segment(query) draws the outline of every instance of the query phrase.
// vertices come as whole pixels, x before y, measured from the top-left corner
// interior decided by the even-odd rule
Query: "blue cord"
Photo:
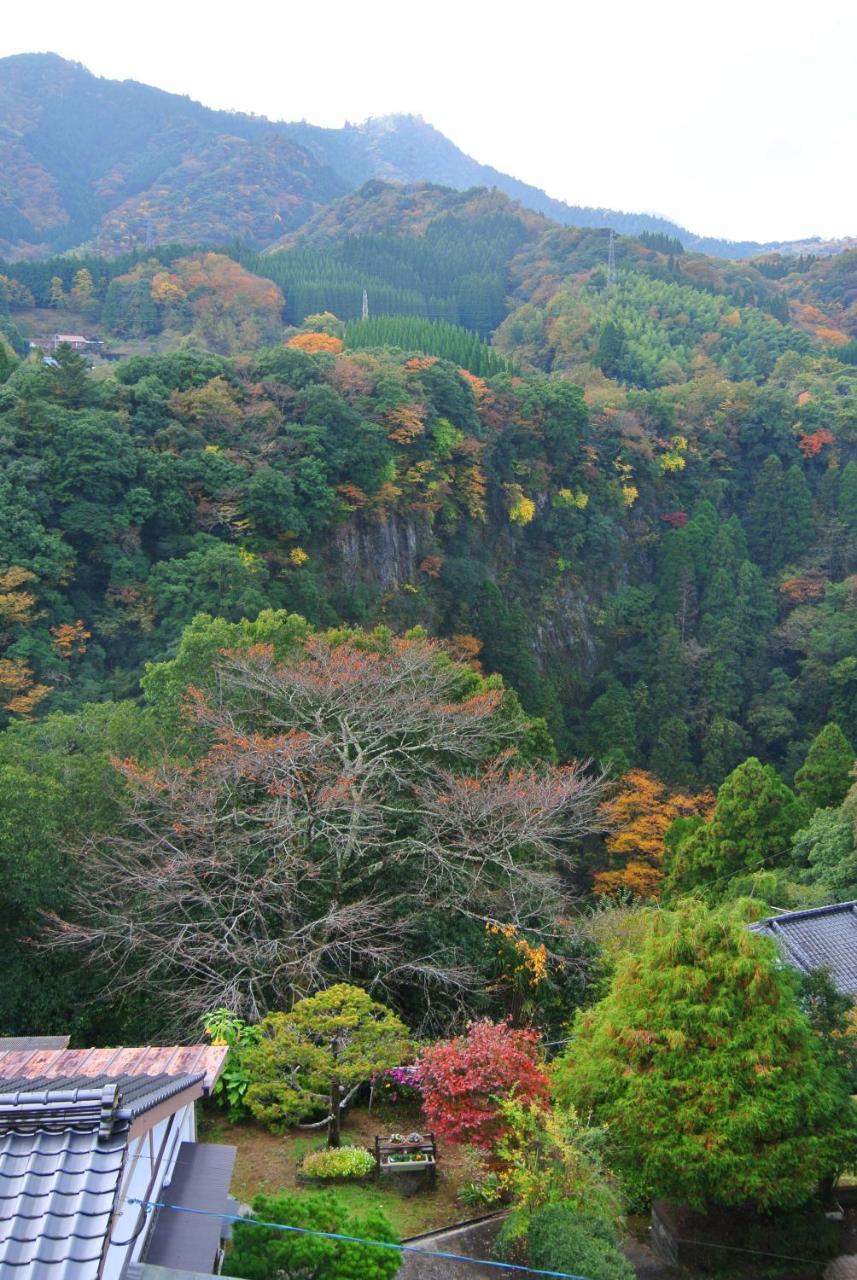
[[[224,1221],[254,1225],[289,1233],[309,1235],[341,1242],[356,1243],[405,1252],[417,1253],[427,1258],[440,1258],[522,1273],[533,1276],[553,1277],[557,1280],[587,1280],[587,1278],[563,1272],[533,1269],[522,1265],[472,1257],[449,1252],[423,1249],[418,1246],[371,1240],[347,1235],[265,1221],[239,1215],[221,1214],[206,1210],[157,1202],[151,1202],[129,1197],[127,1203],[141,1205],[147,1212],[153,1209],[164,1209],[217,1218]]]

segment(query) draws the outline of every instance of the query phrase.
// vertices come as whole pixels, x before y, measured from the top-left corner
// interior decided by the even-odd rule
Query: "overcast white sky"
[[[82,62],[100,76],[140,80],[217,106],[335,126],[394,111],[420,113],[470,154],[570,202],[662,213],[700,233],[761,240],[857,234],[857,4],[852,0],[796,4],[789,0],[682,0],[490,3],[485,0],[431,0],[423,5],[389,0],[257,0],[244,4],[173,0],[89,0],[83,5],[43,0],[39,4],[6,6],[0,26],[0,54],[50,50]]]

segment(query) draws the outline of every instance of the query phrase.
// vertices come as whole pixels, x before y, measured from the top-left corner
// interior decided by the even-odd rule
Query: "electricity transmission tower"
[[[364,321],[368,320],[369,316],[368,295],[365,288],[362,295],[362,304],[361,319]]]
[[[614,238],[614,232],[611,227],[610,232],[608,254],[607,277],[607,286],[615,284],[617,279],[615,259]]]

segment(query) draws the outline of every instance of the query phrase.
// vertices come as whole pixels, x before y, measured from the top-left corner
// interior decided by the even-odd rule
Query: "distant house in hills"
[[[235,1148],[196,1142],[195,1102],[210,1093],[223,1068],[228,1049],[212,1045],[70,1050],[46,1037],[0,1042],[0,1276],[25,1280],[139,1280],[191,1272],[214,1275],[222,1258],[223,1215],[227,1210]],[[171,1203],[205,1211],[194,1215],[170,1211]],[[150,1213],[134,1201],[159,1202],[166,1207]]]
[[[95,338],[89,339],[82,335],[76,334],[55,333],[48,338],[37,338],[30,340],[30,348],[54,352],[62,345],[68,345],[74,351],[80,353],[103,347],[103,340]]]
[[[802,972],[808,974],[821,969],[828,970],[837,989],[857,1001],[857,900],[817,908],[787,912],[761,920],[750,926],[752,931],[774,938],[786,960]]]

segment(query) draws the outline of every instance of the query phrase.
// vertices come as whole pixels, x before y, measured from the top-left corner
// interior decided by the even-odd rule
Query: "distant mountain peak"
[[[39,256],[84,245],[109,252],[167,240],[224,242],[238,238],[264,248],[301,225],[327,203],[375,178],[404,183],[425,182],[459,191],[494,187],[525,207],[566,226],[609,227],[625,235],[648,231],[678,238],[686,247],[725,257],[746,257],[766,251],[836,252],[854,242],[777,244],[739,243],[699,237],[663,217],[570,205],[471,157],[419,114],[391,113],[336,129],[209,109],[190,98],[141,84],[96,77],[84,66],[51,52],[16,54],[0,60],[0,164],[6,180],[0,199],[0,255],[10,258]]]

